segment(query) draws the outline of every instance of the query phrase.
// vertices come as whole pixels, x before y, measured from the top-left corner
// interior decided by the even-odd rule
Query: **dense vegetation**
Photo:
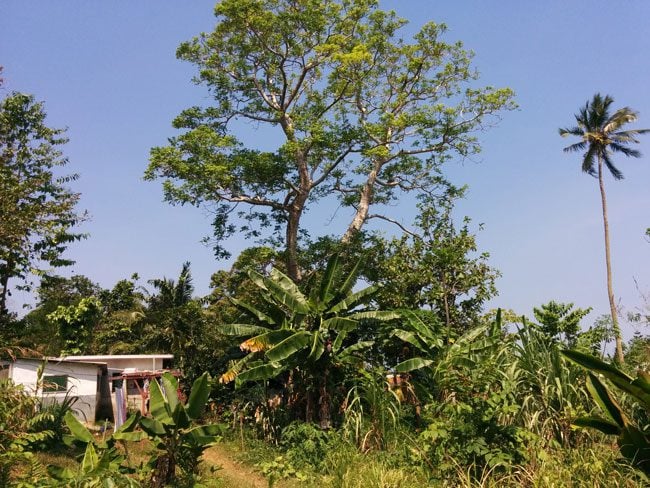
[[[178,277],[141,281],[136,273],[106,290],[86,276],[61,277],[50,270],[73,263],[63,258],[66,245],[83,236],[73,230],[83,216],[74,210],[80,196],[67,187],[76,177],[55,177],[54,168],[67,162],[58,148],[66,142],[62,131],[46,127],[44,107],[31,96],[11,92],[0,104],[0,342],[3,356],[30,355],[173,353],[188,401],[177,400],[178,381],[169,374],[151,385],[151,416],[132,415],[120,429],[95,435],[73,417],[74,396],[59,405],[48,404],[9,382],[0,382],[0,486],[223,486],[203,456],[216,443],[248,460],[273,484],[344,487],[495,486],[642,486],[648,482],[650,442],[650,338],[638,333],[625,345],[609,279],[610,313],[589,326],[583,322],[592,309],[555,301],[540,304],[528,318],[509,310],[485,310],[485,303],[496,295],[497,272],[478,249],[471,219],[454,216],[454,203],[466,193],[445,178],[445,165],[479,151],[477,135],[497,114],[514,107],[510,89],[479,88],[470,55],[460,44],[443,42],[444,26],[428,23],[409,42],[399,36],[405,21],[379,9],[373,0],[223,0],[216,6],[217,28],[181,45],[177,56],[198,66],[198,82],[208,87],[213,105],[186,109],[173,123],[182,132],[152,151],[146,179],[161,179],[168,202],[210,207],[214,212],[212,242],[217,258],[228,255],[225,238],[237,232],[260,240],[241,252],[230,269],[214,272],[208,296],[196,297],[189,262],[182,264]],[[645,130],[618,130],[637,117],[628,107],[609,114],[612,98],[596,95],[576,116],[577,126],[560,132],[583,138],[568,150],[584,151],[583,170],[600,178],[607,249],[609,244],[602,166],[618,178],[611,151],[638,157],[630,147]],[[332,199],[352,211],[342,235],[312,235],[303,218],[312,206]],[[279,134],[277,148],[261,151],[232,128],[239,119],[265,124]],[[35,306],[22,318],[5,306],[11,280],[35,292]],[[387,213],[395,204],[414,205],[415,221],[406,224]],[[650,308],[629,316],[631,322],[650,324]],[[395,226],[389,237],[369,224],[378,221]],[[39,279],[33,288],[29,270]],[[612,341],[617,359],[611,364]]]

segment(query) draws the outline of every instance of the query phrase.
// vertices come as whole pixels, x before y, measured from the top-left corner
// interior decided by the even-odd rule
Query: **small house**
[[[85,422],[99,422],[107,420],[114,422],[118,427],[124,420],[129,410],[139,409],[143,414],[148,413],[148,385],[168,370],[169,364],[173,358],[173,354],[155,354],[151,355],[102,355],[68,356],[61,358],[38,359],[20,358],[13,361],[0,362],[0,378],[9,378],[16,384],[22,385],[28,393],[40,397],[46,402],[60,402],[67,397],[72,396],[79,398],[73,407],[78,418]],[[41,379],[39,383],[39,368],[42,368]]]
[[[27,393],[41,398],[46,403],[61,402],[67,397],[73,396],[78,398],[73,407],[77,416],[83,421],[90,422],[95,420],[98,408],[100,382],[102,377],[106,377],[107,372],[105,364],[89,362],[77,362],[61,360],[56,358],[44,360],[44,359],[18,358],[14,361],[2,361],[0,377],[11,379],[16,385],[22,385]]]

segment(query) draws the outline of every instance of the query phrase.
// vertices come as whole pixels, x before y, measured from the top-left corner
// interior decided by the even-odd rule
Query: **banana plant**
[[[150,387],[150,404],[151,418],[141,417],[139,425],[154,443],[158,451],[152,457],[149,463],[153,470],[151,482],[153,487],[178,486],[187,483],[191,486],[198,486],[195,481],[203,451],[220,439],[221,426],[216,424],[202,425],[197,424],[203,414],[210,392],[209,379],[207,371],[194,382],[187,403],[183,404],[178,397],[178,380],[167,371],[161,378],[162,388],[157,381],[152,381]],[[179,477],[176,472],[177,466],[181,472]]]
[[[575,420],[574,424],[578,426],[595,428],[607,435],[615,435],[621,453],[632,465],[641,470],[646,474],[650,474],[650,434],[647,429],[639,426],[625,412],[604,383],[598,378],[597,373],[609,380],[612,384],[635,400],[641,408],[650,414],[650,374],[643,371],[637,371],[637,377],[633,378],[614,366],[588,354],[573,350],[563,350],[562,354],[588,370],[587,387],[591,395],[605,415],[604,417],[596,416],[585,416]]]
[[[67,412],[64,418],[71,435],[64,439],[67,444],[78,442],[86,445],[84,454],[76,471],[58,466],[48,466],[48,471],[52,478],[65,486],[76,487],[136,487],[140,484],[134,479],[128,476],[133,470],[124,465],[125,457],[116,447],[116,441],[139,441],[147,436],[144,432],[135,430],[140,419],[140,414],[130,416],[124,424],[112,435],[105,439],[97,440],[93,435],[71,412]]]
[[[246,338],[240,345],[241,350],[248,353],[244,358],[231,364],[229,370],[221,376],[220,381],[225,384],[234,380],[238,386],[247,381],[264,381],[286,372],[300,373],[308,391],[319,391],[319,399],[321,424],[324,428],[329,425],[329,403],[328,376],[336,367],[355,361],[356,354],[372,345],[372,341],[361,341],[350,345],[345,341],[348,336],[358,330],[362,320],[386,321],[400,317],[397,312],[370,310],[364,306],[379,289],[376,285],[354,292],[359,262],[340,282],[341,268],[339,259],[336,255],[329,260],[320,284],[314,287],[310,296],[305,295],[289,277],[274,267],[268,277],[251,270],[249,277],[258,288],[265,305],[264,311],[244,301],[232,299],[233,303],[243,312],[247,322],[224,325],[221,329],[225,334]],[[309,411],[311,403],[308,395],[306,418],[310,417]]]

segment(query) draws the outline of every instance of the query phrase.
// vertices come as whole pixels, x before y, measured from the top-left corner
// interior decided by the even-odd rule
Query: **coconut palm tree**
[[[616,361],[623,363],[622,339],[617,314],[612,282],[609,230],[605,189],[603,175],[603,167],[605,165],[616,181],[622,179],[624,174],[613,164],[611,157],[615,153],[620,153],[629,157],[640,157],[641,153],[637,150],[630,148],[630,144],[639,142],[635,136],[649,132],[650,129],[620,130],[624,125],[637,120],[638,113],[627,107],[620,108],[613,113],[609,111],[614,99],[608,95],[604,96],[598,93],[575,114],[577,126],[569,128],[560,128],[559,132],[562,137],[573,135],[581,138],[581,141],[564,148],[565,152],[584,152],[582,163],[582,171],[598,178],[601,197],[604,228],[606,263],[607,285],[610,308],[616,339]]]

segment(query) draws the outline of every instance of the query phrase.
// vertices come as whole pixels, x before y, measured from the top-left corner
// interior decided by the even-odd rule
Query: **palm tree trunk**
[[[609,227],[607,215],[607,207],[603,176],[603,160],[599,154],[598,161],[598,177],[601,196],[603,217],[605,245],[607,284],[608,296],[612,321],[613,329],[615,336],[616,345],[615,358],[618,363],[624,363],[624,358],[622,346],[622,340],[620,327],[618,322],[618,318],[612,283],[611,259],[609,233]]]

